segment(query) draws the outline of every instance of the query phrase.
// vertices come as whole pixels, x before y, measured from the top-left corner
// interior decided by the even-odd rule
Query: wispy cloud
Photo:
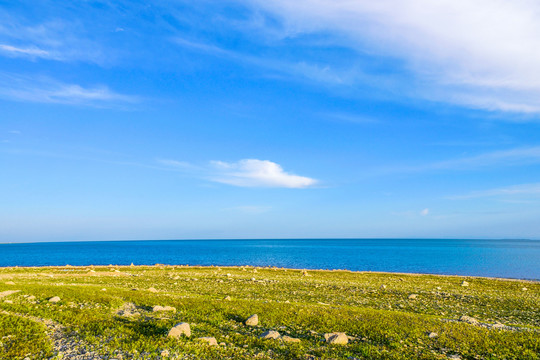
[[[316,185],[318,181],[312,178],[297,175],[286,172],[279,164],[267,160],[249,159],[245,159],[235,162],[211,161],[208,165],[200,166],[192,164],[188,162],[166,159],[157,159],[157,163],[171,169],[182,171],[191,176],[196,177],[214,182],[241,187],[265,187],[288,188],[308,188]]]
[[[276,22],[288,39],[296,39],[305,34],[316,34],[334,37],[335,41],[363,53],[369,53],[377,56],[402,59],[404,65],[403,70],[408,71],[415,77],[417,83],[411,94],[438,101],[451,102],[474,108],[489,110],[522,113],[540,113],[540,22],[538,18],[540,3],[528,0],[502,0],[494,2],[490,0],[464,1],[383,0],[377,1],[361,0],[357,1],[341,0],[306,0],[288,1],[238,0],[243,3],[253,7],[259,16],[261,12],[278,21],[259,21],[260,26],[268,28],[268,33],[276,33]]]
[[[250,54],[223,48],[210,43],[189,40],[182,38],[174,38],[173,42],[178,45],[187,49],[222,58],[240,63],[265,69],[268,73],[266,76],[287,80],[306,80],[320,84],[333,85],[350,85],[362,78],[366,80],[367,76],[356,69],[338,69],[330,64],[324,64],[314,63],[302,60],[298,61],[291,60],[287,61],[281,59],[265,56],[257,56]],[[376,81],[372,78],[370,81]]]
[[[292,174],[285,172],[279,164],[267,160],[245,159],[234,163],[230,163],[219,161],[215,161],[211,162],[216,174],[211,177],[211,181],[242,187],[272,187],[295,188],[307,188],[315,185],[317,181],[311,178]]]
[[[531,184],[523,184],[506,187],[492,189],[472,192],[468,194],[447,197],[450,199],[457,200],[473,199],[477,198],[492,197],[504,197],[527,196],[529,197],[534,196],[540,196],[540,183],[533,183]]]
[[[107,107],[122,106],[128,104],[132,104],[140,101],[140,97],[117,93],[104,85],[100,85],[87,87],[81,85],[65,83],[46,77],[42,77],[38,76],[34,78],[12,74],[0,73],[0,97],[13,100],[43,103],[54,103],[89,106],[100,107]]]
[[[51,54],[47,51],[34,47],[21,48],[5,44],[0,44],[0,53],[2,53],[13,56],[19,56],[42,57],[46,58]]]

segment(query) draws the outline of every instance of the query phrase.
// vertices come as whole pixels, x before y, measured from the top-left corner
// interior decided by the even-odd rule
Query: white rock
[[[428,335],[429,338],[434,338],[438,337],[438,334],[434,332],[430,332]]]
[[[150,287],[148,290],[149,292],[156,293],[159,291],[153,287]]]
[[[418,294],[410,294],[408,297],[408,299],[416,299],[418,296]]]
[[[348,343],[348,338],[346,334],[341,332],[336,332],[332,333],[328,333],[324,334],[325,339],[327,343],[343,345]]]
[[[169,330],[168,337],[178,338],[183,335],[187,336],[185,337],[190,337],[191,335],[190,325],[187,323],[183,322],[178,324]]]
[[[472,317],[471,317],[464,315],[459,318],[459,321],[468,323],[473,325],[477,325],[479,322],[478,320]]]
[[[227,301],[231,301],[231,297],[229,296],[227,296],[222,300]]]
[[[462,281],[461,286],[464,287],[468,287],[469,285],[470,284],[466,281]]]
[[[51,298],[50,297],[49,302],[53,303],[57,303],[61,300],[60,297],[56,296],[55,296]]]
[[[254,326],[258,325],[258,316],[259,315],[255,314],[253,315],[252,315],[245,320],[245,325],[250,326]]]

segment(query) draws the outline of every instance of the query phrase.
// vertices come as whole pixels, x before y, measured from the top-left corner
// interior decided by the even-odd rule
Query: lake
[[[0,244],[0,266],[102,265],[129,265],[178,264],[191,265],[238,265],[271,266],[306,269],[346,269],[356,271],[376,271],[480,276],[514,278],[540,280],[540,241],[529,240],[403,239],[270,239],[266,240],[169,240],[32,243],[12,244]]]

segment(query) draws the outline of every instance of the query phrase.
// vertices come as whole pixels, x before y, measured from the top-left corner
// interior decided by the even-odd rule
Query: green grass
[[[456,353],[463,359],[540,359],[540,283],[494,279],[395,274],[359,273],[344,271],[309,271],[309,276],[303,276],[300,270],[270,269],[154,266],[150,267],[96,267],[94,273],[83,267],[45,268],[0,268],[0,291],[17,289],[22,291],[0,300],[0,310],[54,320],[72,331],[102,354],[123,354],[124,358],[155,359],[166,349],[173,358],[208,359],[307,359],[311,356],[317,359],[445,359]],[[51,347],[44,335],[43,325],[23,318],[1,315],[0,320],[0,337],[13,336],[1,341],[8,355],[0,355],[2,359],[22,359],[29,354],[34,358],[47,358],[51,353]],[[189,322],[192,329],[192,338],[171,339],[166,336],[169,329],[179,322]],[[324,332],[344,332],[357,339],[346,345],[331,345],[324,342]],[[269,329],[301,339],[301,343],[285,343],[275,340],[261,340],[258,335]],[[486,324],[502,323],[515,330],[490,329],[457,321],[461,315],[471,316]],[[141,309],[141,316],[129,318],[116,315],[116,310],[130,301]],[[212,347],[195,340],[205,336],[212,336],[226,345]],[[175,306],[177,313],[153,313],[150,308],[155,305]],[[243,320],[253,313],[259,314],[259,324],[256,328],[243,325]],[[46,300],[57,295],[63,300],[54,305]],[[29,301],[23,295],[34,295],[37,301]],[[470,283],[469,288],[460,285],[464,279]],[[427,337],[430,332],[438,333],[438,338]],[[158,294],[147,290],[151,287],[158,289]],[[407,299],[413,293],[419,296],[415,299]],[[222,300],[227,295],[231,296],[231,301]],[[16,285],[6,285],[11,280]]]

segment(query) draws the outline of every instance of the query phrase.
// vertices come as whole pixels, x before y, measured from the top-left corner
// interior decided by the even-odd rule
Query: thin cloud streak
[[[447,199],[456,200],[462,200],[482,198],[489,197],[503,197],[526,196],[540,196],[540,183],[533,183],[531,184],[523,184],[500,188],[472,192],[468,194],[463,195],[451,196]]]
[[[113,91],[104,85],[100,85],[91,87],[86,87],[76,84],[70,84],[61,82],[57,80],[45,77],[36,77],[34,78],[12,74],[0,73],[0,97],[12,100],[42,103],[52,103],[89,106],[96,107],[120,107],[127,104],[138,103],[141,99],[136,96],[121,94]]]

